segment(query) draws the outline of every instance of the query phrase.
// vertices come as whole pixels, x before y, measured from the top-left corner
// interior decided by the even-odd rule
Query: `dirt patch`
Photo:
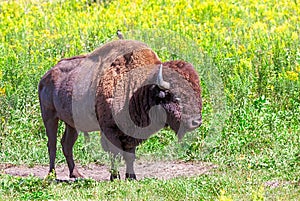
[[[158,162],[144,162],[136,163],[135,166],[136,175],[138,179],[149,178],[165,179],[169,179],[179,177],[191,177],[198,176],[204,174],[208,174],[211,169],[216,168],[216,165],[210,163],[198,162],[191,162],[169,161],[160,161]],[[32,167],[22,166],[18,166],[6,164],[0,164],[0,173],[9,174],[15,176],[28,177],[26,176],[33,175],[40,178],[44,178],[48,172],[48,166],[43,166],[39,165]],[[87,178],[91,178],[97,181],[105,181],[109,180],[110,175],[109,171],[109,167],[104,165],[90,164],[86,166],[78,166],[79,171]],[[68,167],[65,165],[61,165],[56,167],[57,179],[65,180],[69,180],[68,176],[69,174]],[[125,167],[121,166],[120,169],[121,179],[124,179],[125,171]]]

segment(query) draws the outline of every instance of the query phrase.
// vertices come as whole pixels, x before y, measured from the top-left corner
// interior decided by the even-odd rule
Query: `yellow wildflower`
[[[266,30],[267,27],[266,23],[265,23],[258,21],[259,22],[255,22],[253,25],[253,29],[256,30]]]
[[[274,91],[274,85],[267,85],[267,89],[272,90],[270,91]]]
[[[238,51],[237,49],[238,54],[242,54],[247,51],[246,50],[246,49],[244,45],[239,45],[238,47]]]
[[[252,68],[252,64],[251,59],[247,59],[244,58],[240,59],[240,64],[241,68],[247,70],[251,70]]]
[[[0,88],[0,96],[4,96],[5,94],[5,88]]]
[[[298,40],[299,36],[298,38],[298,33],[296,32],[292,32],[291,39],[294,40]]]
[[[222,189],[220,192],[220,195],[218,200],[221,201],[232,201],[233,199],[229,196],[225,195],[226,193],[226,191]]]
[[[277,27],[276,27],[275,31],[278,33],[282,33],[286,32],[289,28],[288,24],[286,23],[281,25]]]
[[[287,79],[291,80],[292,81],[297,81],[298,79],[298,73],[293,71],[287,71],[286,74]]]

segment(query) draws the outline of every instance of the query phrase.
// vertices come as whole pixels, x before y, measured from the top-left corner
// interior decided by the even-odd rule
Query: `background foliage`
[[[277,1],[273,0],[255,1],[191,1],[175,0],[143,1],[139,0],[129,1],[54,0],[50,1],[24,0],[20,1],[0,1],[0,148],[1,163],[24,164],[48,164],[45,131],[41,120],[37,94],[37,85],[42,75],[62,58],[87,53],[106,42],[115,39],[115,31],[120,28],[124,33],[142,29],[148,41],[147,30],[168,30],[193,42],[200,52],[207,59],[207,66],[195,66],[200,74],[204,100],[203,126],[183,144],[170,150],[169,146],[176,143],[176,139],[170,130],[164,130],[153,137],[139,148],[138,155],[165,156],[187,160],[202,160],[215,163],[220,166],[215,174],[191,179],[182,179],[169,181],[156,181],[148,180],[131,184],[132,188],[138,190],[140,185],[147,189],[163,188],[163,192],[151,194],[142,194],[142,200],[152,196],[179,199],[213,199],[228,200],[233,199],[262,200],[266,198],[281,199],[299,199],[300,165],[300,74],[300,46],[299,33],[300,9],[298,1]],[[22,185],[14,192],[23,199],[43,198],[41,199],[64,198],[59,189],[68,189],[68,186],[54,186],[46,184],[36,189],[30,189],[42,182],[32,177],[21,182],[30,190],[28,194],[23,195]],[[85,144],[82,135],[76,145],[75,154],[78,162],[84,164],[92,162],[104,163],[105,154],[98,145],[98,134],[93,134],[94,141],[90,144]],[[19,179],[1,175],[0,180],[4,197],[13,198],[14,194],[9,188],[20,183]],[[119,199],[126,195],[134,199],[134,192],[128,192],[125,187],[128,183],[108,184]],[[286,181],[289,185],[274,189],[266,189],[263,184],[269,180]],[[163,61],[177,56],[171,50],[161,48],[156,50]],[[104,184],[86,181],[75,185],[83,185],[83,192],[89,188],[100,190]],[[222,110],[218,110],[218,93],[212,90],[219,88],[226,104]],[[223,119],[221,129],[213,131],[215,115],[220,115],[219,119]],[[182,190],[193,189],[193,191],[183,191],[175,198],[165,189],[172,188]],[[215,73],[217,73],[219,85],[212,88]],[[61,151],[58,155],[58,162],[65,162]],[[174,37],[170,37],[170,45],[179,43]],[[159,38],[154,38],[158,43],[163,41]],[[219,173],[224,171],[227,177]],[[93,198],[102,198],[99,194]],[[209,143],[213,138],[214,144]]]

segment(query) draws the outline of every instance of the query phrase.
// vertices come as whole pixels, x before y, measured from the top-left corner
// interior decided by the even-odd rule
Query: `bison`
[[[121,177],[114,163],[117,155],[122,154],[126,164],[126,171],[125,178],[130,179],[136,179],[133,165],[135,158],[135,151],[137,146],[151,135],[165,127],[170,127],[177,135],[180,140],[186,132],[191,131],[199,127],[202,122],[201,112],[202,108],[201,89],[198,75],[191,63],[180,60],[161,62],[156,53],[145,44],[134,40],[115,40],[100,47],[89,54],[62,59],[41,78],[38,89],[41,112],[48,139],[47,143],[50,162],[50,172],[55,171],[55,166],[58,120],[65,122],[65,130],[61,142],[64,155],[68,165],[70,178],[76,178],[83,177],[76,168],[73,158],[73,146],[78,136],[78,131],[88,132],[93,131],[101,131],[101,144],[104,150],[111,153],[112,159],[110,180]]]

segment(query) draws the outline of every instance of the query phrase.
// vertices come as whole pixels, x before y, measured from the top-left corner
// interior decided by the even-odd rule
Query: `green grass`
[[[184,59],[194,64],[200,76],[203,93],[203,125],[196,131],[187,135],[182,143],[178,145],[176,136],[168,129],[161,131],[138,148],[138,159],[164,159],[197,160],[212,162],[219,166],[211,174],[190,178],[181,178],[164,181],[152,179],[145,179],[138,182],[128,182],[124,181],[110,182],[80,181],[70,184],[60,184],[31,177],[23,179],[6,175],[0,173],[0,199],[85,199],[180,200],[300,200],[300,194],[300,74],[300,10],[298,1],[285,1],[281,2],[273,0],[259,1],[163,1],[103,1],[97,4],[89,0],[51,1],[22,0],[24,1],[0,1],[0,163],[23,164],[29,165],[40,164],[48,164],[45,130],[41,120],[37,92],[37,85],[42,75],[62,58],[86,53],[106,42],[116,38],[115,33],[117,29],[121,29],[127,38],[139,39],[149,44],[163,61],[171,59]],[[75,148],[76,162],[82,164],[95,163],[108,163],[107,155],[102,150],[100,146],[99,134],[93,132],[91,144],[85,144],[81,134]],[[264,185],[271,181],[278,181],[281,185],[274,188]],[[66,163],[60,150],[57,156],[57,163]],[[63,126],[59,128],[62,136]]]
[[[119,200],[123,199],[134,200],[233,200],[298,200],[299,196],[299,189],[295,183],[285,183],[279,180],[279,184],[276,188],[266,187],[264,181],[269,174],[268,171],[246,171],[241,169],[229,171],[227,167],[226,170],[221,169],[212,172],[212,174],[199,176],[194,178],[180,178],[168,180],[144,179],[137,182],[133,181],[96,182],[88,179],[76,181],[72,183],[57,183],[51,180],[42,180],[35,177],[19,178],[7,175],[0,176],[2,187],[0,191],[3,195],[2,200],[13,199],[29,200],[38,199],[42,200],[47,199],[72,199]]]

